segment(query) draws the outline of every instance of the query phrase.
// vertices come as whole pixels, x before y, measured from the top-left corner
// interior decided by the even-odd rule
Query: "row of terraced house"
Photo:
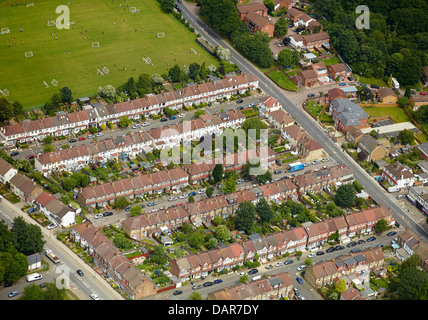
[[[80,111],[69,113],[63,112],[55,116],[4,126],[0,128],[0,142],[8,146],[13,146],[17,143],[31,142],[45,138],[47,136],[61,136],[76,133],[87,128],[99,126],[108,122],[114,123],[118,122],[121,117],[127,116],[131,119],[139,119],[142,114],[147,115],[161,113],[165,107],[176,110],[186,106],[216,101],[218,99],[228,99],[235,94],[243,94],[249,90],[257,89],[259,80],[253,74],[241,74],[235,76],[227,77],[209,82],[205,83],[188,86],[182,89],[158,94],[149,94],[142,98],[105,106],[99,103],[96,107],[89,106]]]
[[[170,261],[170,265],[171,273],[182,281],[186,281],[192,278],[198,278],[205,277],[214,272],[218,272],[224,269],[230,271],[235,267],[243,265],[247,261],[252,261],[256,254],[261,264],[271,262],[278,256],[282,256],[287,253],[291,253],[308,249],[320,248],[323,244],[327,242],[329,236],[338,232],[341,243],[346,243],[350,238],[359,234],[364,234],[374,232],[374,227],[379,220],[385,219],[389,225],[393,225],[395,222],[390,210],[381,205],[360,211],[314,223],[306,223],[301,226],[276,232],[265,236],[254,234],[250,235],[247,240],[230,244],[229,246],[221,245],[217,248],[211,250],[193,254],[179,258]]]
[[[246,118],[244,114],[239,110],[232,110],[212,115],[204,115],[200,118],[169,126],[151,129],[146,131],[138,132],[97,142],[50,152],[38,155],[35,159],[34,165],[36,169],[46,176],[55,170],[60,171],[80,168],[91,163],[101,163],[106,162],[111,159],[117,159],[122,156],[134,156],[142,152],[150,152],[156,149],[178,147],[182,141],[184,145],[186,141],[200,140],[203,137],[216,135],[220,135],[226,128],[236,129],[242,125]]]

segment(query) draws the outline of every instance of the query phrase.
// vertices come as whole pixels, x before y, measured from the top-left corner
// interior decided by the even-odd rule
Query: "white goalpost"
[[[0,34],[4,35],[5,34],[9,34],[10,32],[9,28],[7,27],[2,28],[0,30]]]
[[[26,58],[33,57],[33,52],[31,51],[27,51],[29,52],[25,52],[25,56]]]
[[[99,48],[100,46],[99,42],[92,42],[92,48]]]
[[[52,85],[54,86],[58,86],[58,81],[55,79],[54,78],[51,82]]]
[[[164,38],[165,37],[165,33],[164,32],[160,32],[158,33],[157,34],[157,38]]]

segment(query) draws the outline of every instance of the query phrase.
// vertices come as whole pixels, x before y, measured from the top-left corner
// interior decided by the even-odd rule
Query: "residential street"
[[[258,69],[239,54],[233,47],[223,40],[202,21],[199,18],[195,13],[197,8],[195,5],[184,2],[181,6],[183,15],[192,25],[197,31],[202,33],[204,37],[214,45],[220,45],[229,49],[232,54],[231,63],[236,63],[244,73],[251,73],[259,78],[259,85],[261,89],[281,102],[285,111],[295,118],[300,125],[306,132],[320,143],[333,160],[339,163],[346,164],[354,173],[354,178],[358,181],[365,187],[365,191],[378,203],[390,208],[397,222],[404,227],[409,226],[416,234],[424,239],[427,239],[428,231],[426,224],[421,226],[404,212],[402,208],[394,201],[394,194],[389,194],[376,182],[357,164],[346,154],[342,150],[339,144],[335,143],[331,139],[317,123],[305,112],[300,107],[295,105],[291,100],[292,95],[288,92],[279,88]]]

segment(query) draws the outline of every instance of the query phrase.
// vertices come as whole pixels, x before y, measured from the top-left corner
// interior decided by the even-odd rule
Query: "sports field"
[[[8,89],[10,101],[18,100],[27,108],[44,104],[59,89],[67,85],[72,91],[74,98],[94,95],[98,87],[109,84],[116,86],[123,84],[131,76],[137,78],[141,73],[160,74],[167,72],[167,68],[176,64],[189,66],[193,62],[219,65],[217,60],[204,50],[195,42],[196,36],[170,14],[166,14],[161,11],[159,3],[155,0],[48,0],[34,1],[34,6],[26,7],[32,0],[1,0],[0,5],[0,29],[8,27],[11,33],[0,35],[0,90]],[[55,11],[58,5],[67,5],[70,13],[70,29],[59,29],[54,26],[48,26],[48,21],[56,20],[61,14]],[[143,61],[142,57],[150,57],[154,65],[149,65]],[[128,7],[134,7],[140,11],[132,14]],[[25,52],[33,52],[33,57],[25,57]],[[105,67],[106,74],[97,73],[97,69],[101,70]],[[91,47],[94,42],[99,42],[99,48]],[[165,38],[158,38],[157,34],[163,32]],[[51,83],[54,78],[58,83],[56,87]],[[191,48],[197,51],[196,55],[191,53]]]

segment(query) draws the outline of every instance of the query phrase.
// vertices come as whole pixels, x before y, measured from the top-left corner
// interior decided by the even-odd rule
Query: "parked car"
[[[315,97],[315,94],[311,93],[306,96],[310,98]]]
[[[244,183],[244,180],[243,179],[239,179],[238,181],[237,179],[237,183],[238,185]]]
[[[275,266],[278,267],[283,266],[283,262],[280,261],[276,263]]]
[[[367,242],[370,242],[376,240],[376,237],[373,236],[369,238],[368,237]]]
[[[35,155],[33,154],[29,154],[31,155],[26,156],[26,159],[30,159],[28,160],[33,159],[35,158]]]
[[[31,208],[26,212],[30,214],[36,212],[37,210],[37,208]]]
[[[182,113],[182,114],[177,115],[178,118],[182,118],[186,115]]]
[[[140,124],[134,124],[136,125],[132,126],[132,129],[136,129],[140,127]]]
[[[11,153],[10,156],[13,156],[11,157],[19,155],[19,152],[15,151]]]
[[[326,252],[329,253],[336,251],[335,250],[335,248],[333,247],[331,247],[327,249]]]
[[[150,124],[150,122],[144,122],[142,125],[143,127],[151,125]]]
[[[199,284],[195,284],[197,285],[193,285],[192,288],[193,290],[197,290],[202,288],[203,286]]]
[[[82,270],[79,269],[75,272],[80,276],[84,276],[84,274]]]
[[[97,214],[93,217],[96,219],[102,218],[103,216],[104,215],[100,213],[98,214]]]
[[[372,84],[371,83],[370,87],[376,89],[380,89],[380,87],[378,85]]]
[[[98,133],[94,136],[98,137],[102,137],[104,135],[101,131],[100,133]]]
[[[196,192],[192,192],[188,194],[189,198],[191,196],[196,196]]]
[[[168,121],[168,119],[166,118],[161,118],[160,121],[163,122]]]
[[[361,251],[361,249],[357,248],[350,250],[350,253],[355,253]]]
[[[427,93],[422,91],[421,90],[420,95],[427,95]]]
[[[364,244],[366,241],[362,239],[357,242],[359,244]]]
[[[93,300],[99,300],[99,298],[97,294],[93,293],[92,292],[91,297]]]
[[[212,283],[217,284],[224,282],[222,281],[224,280],[219,279],[215,279],[217,280],[213,280],[215,281]]]
[[[189,196],[186,194],[182,194],[178,197],[181,199],[187,198]]]
[[[203,283],[204,288],[205,287],[208,287],[214,285],[214,283],[212,282],[207,282]]]
[[[69,142],[72,143],[78,142],[77,141],[77,139],[70,139]]]
[[[353,247],[357,245],[357,242],[355,241],[353,241],[348,244],[347,245],[348,248]]]
[[[113,215],[113,212],[107,212],[103,213],[103,216],[105,217]]]
[[[293,260],[291,259],[287,259],[289,260],[284,261],[284,265],[288,265],[293,263]]]
[[[297,276],[296,281],[300,284],[304,283],[303,282],[302,278],[298,277]]]
[[[242,99],[240,99],[235,102],[239,104],[244,102],[244,100]]]
[[[249,271],[248,274],[251,275],[258,273],[258,270],[257,269],[253,269]]]
[[[311,162],[312,165],[316,165],[316,164],[320,163],[320,160],[315,160]]]
[[[275,169],[274,174],[279,174],[283,172],[280,170],[276,170]]]
[[[148,201],[147,206],[152,207],[150,206],[155,206],[157,203],[154,201],[150,201],[152,202],[149,202]]]
[[[199,191],[198,189],[198,194],[202,194],[206,192],[206,190],[204,189],[200,189]]]
[[[343,83],[339,83],[339,86],[346,86],[346,83],[342,82]]]
[[[176,116],[172,116],[171,115],[170,120],[174,120],[178,118]]]
[[[304,264],[302,265],[301,265],[298,267],[297,268],[298,271],[301,271],[306,269],[306,265]]]
[[[79,137],[78,139],[79,141],[83,141],[87,139],[84,137]]]
[[[396,196],[396,199],[399,200],[404,199],[406,196],[402,194],[400,194]]]
[[[173,295],[179,295],[183,293],[183,291],[181,290],[177,290],[173,292]]]
[[[172,197],[168,198],[168,200],[169,202],[177,200],[177,197]]]
[[[92,139],[93,138],[93,134],[92,136],[91,134],[87,136],[88,139]]]
[[[17,296],[19,294],[18,291],[16,291],[16,290],[8,294],[8,297],[11,298]]]
[[[339,245],[335,247],[335,249],[336,251],[345,249],[346,248],[342,245]]]
[[[269,270],[273,268],[273,265],[269,264],[271,265],[269,265],[265,267],[268,271]]]
[[[48,225],[47,229],[49,230],[53,229],[57,227],[57,224],[53,223],[49,224],[51,225]]]
[[[129,207],[126,207],[125,210],[127,212],[129,212],[131,209],[130,205]]]
[[[308,255],[308,258],[311,258],[316,257],[316,254],[314,253],[312,253]]]
[[[392,232],[387,233],[387,237],[388,236],[390,237],[395,235],[398,234],[394,231],[390,231]]]
[[[5,282],[4,285],[5,288],[10,287],[14,284],[11,282]]]
[[[236,109],[238,110],[243,110],[244,108],[245,107],[241,106]]]
[[[320,256],[325,254],[324,251],[319,251],[315,253],[317,254],[315,255]]]

